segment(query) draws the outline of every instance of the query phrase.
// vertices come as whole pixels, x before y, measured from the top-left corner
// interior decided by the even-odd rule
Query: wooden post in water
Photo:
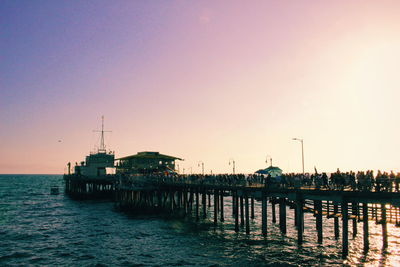
[[[249,234],[250,233],[250,229],[249,220],[250,222],[249,213],[249,198],[247,194],[247,192],[244,197],[245,199],[245,215],[246,219],[245,217],[246,230],[246,234]]]
[[[225,191],[221,190],[220,195],[220,221],[223,222],[224,222],[224,192]]]
[[[240,197],[240,211],[241,223],[240,223],[243,228],[244,224],[244,214],[243,199],[243,192],[242,195]]]
[[[353,238],[355,238],[357,235],[357,220],[358,207],[357,203],[353,202],[352,205],[352,213],[353,217],[352,220],[353,232],[352,230],[353,234]]]
[[[180,190],[178,191],[177,192],[177,206],[179,210],[182,208],[182,191]]]
[[[335,239],[338,240],[339,238],[339,225],[338,210],[338,206],[336,202],[334,205],[334,231]]]
[[[238,195],[237,191],[235,191],[231,193],[234,197],[233,201],[232,205],[233,204],[235,219],[235,232],[239,232],[239,210],[238,205],[239,207]]]
[[[342,248],[343,246],[342,253],[342,257],[345,258],[348,256],[348,204],[345,200],[343,201],[342,202],[342,244]]]
[[[251,219],[254,219],[255,218],[254,205],[254,197],[252,196],[250,197],[251,201]]]
[[[279,221],[281,232],[284,234],[286,234],[286,205],[285,198],[280,198],[279,201]]]
[[[196,189],[196,206],[195,210],[196,208],[195,214],[196,212],[196,221],[199,221],[199,207],[200,203],[198,202],[200,202],[199,195],[199,189]]]
[[[202,207],[203,215],[203,219],[206,219],[207,217],[207,191],[203,189],[204,190],[202,196]]]
[[[193,188],[190,189],[190,194],[189,209],[190,213],[191,213],[193,209],[194,195]]]
[[[184,216],[186,216],[188,209],[188,193],[186,189],[184,189],[183,192],[183,208]]]
[[[318,243],[322,244],[323,240],[323,234],[322,217],[322,201],[320,200],[316,200],[314,201],[316,208],[316,226],[318,239]]]
[[[216,227],[218,220],[218,201],[219,203],[218,194],[218,190],[214,190],[214,224]]]
[[[271,205],[272,211],[272,222],[275,223],[276,223],[276,218],[275,203],[275,199],[273,196],[271,199],[272,207]]]
[[[234,218],[236,217],[236,213],[235,215],[237,208],[236,210],[236,205],[237,191],[233,192],[235,191],[232,191],[232,217]]]
[[[303,229],[304,225],[303,220],[304,220],[303,213],[303,201],[301,193],[297,192],[296,195],[296,207],[297,223],[297,238],[298,244],[302,244],[303,242]]]
[[[368,213],[368,203],[363,203],[363,236],[364,252],[367,252],[369,249],[369,238]]]
[[[381,204],[381,216],[382,230],[383,244],[383,248],[387,248],[388,244],[387,228],[386,213],[386,208],[385,204]]]
[[[265,192],[262,192],[262,225],[262,233],[263,235],[267,235],[267,198]]]
[[[161,210],[162,204],[162,195],[160,191],[157,191],[157,206],[159,210]]]
[[[174,191],[171,190],[170,193],[170,210],[173,211],[174,211]]]
[[[330,208],[330,201],[328,200],[326,201],[327,209],[327,216],[329,216]]]

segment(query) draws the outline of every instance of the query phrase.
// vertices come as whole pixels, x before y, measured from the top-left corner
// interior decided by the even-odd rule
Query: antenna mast
[[[102,116],[102,126],[101,131],[93,131],[96,132],[100,132],[101,134],[100,146],[98,150],[98,153],[106,153],[106,150],[104,142],[104,133],[107,132],[112,132],[110,131],[105,131],[104,128],[104,116]]]
[[[101,136],[101,140],[100,147],[99,151],[105,151],[104,138],[104,114],[102,117],[102,125]]]

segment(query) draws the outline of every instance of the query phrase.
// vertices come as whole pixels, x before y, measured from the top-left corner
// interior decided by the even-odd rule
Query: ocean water
[[[112,202],[104,201],[74,201],[63,194],[63,181],[61,175],[0,175],[0,266],[79,266],[247,266],[313,266],[328,265],[332,266],[353,265],[378,266],[400,266],[400,228],[388,224],[389,246],[386,250],[382,249],[381,226],[370,221],[370,252],[363,254],[362,223],[358,224],[358,236],[353,239],[349,226],[349,256],[345,261],[341,257],[341,240],[334,240],[333,219],[324,219],[324,245],[318,245],[315,227],[315,218],[310,214],[305,214],[305,224],[304,243],[300,248],[296,241],[297,234],[294,227],[293,210],[287,209],[287,235],[281,235],[278,224],[273,224],[268,217],[268,237],[261,236],[261,226],[260,203],[256,202],[256,217],[251,224],[251,234],[247,235],[242,231],[236,234],[230,208],[230,198],[225,198],[225,223],[220,223],[215,229],[212,219],[212,208],[209,209],[209,219],[198,224],[189,218],[183,219],[167,217],[129,215],[115,210]],[[60,188],[60,195],[50,195],[50,188],[57,184]]]

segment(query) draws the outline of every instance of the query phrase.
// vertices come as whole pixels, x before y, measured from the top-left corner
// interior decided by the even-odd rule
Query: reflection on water
[[[297,244],[297,234],[294,224],[292,209],[287,208],[287,235],[281,235],[278,224],[273,224],[268,217],[268,237],[261,236],[261,204],[255,201],[255,218],[251,223],[251,235],[246,235],[243,230],[239,233],[234,233],[234,222],[230,208],[231,198],[225,197],[225,222],[214,227],[212,219],[212,208],[209,209],[209,219],[199,224],[188,218],[182,219],[135,216],[125,214],[115,211],[112,203],[95,201],[74,201],[63,195],[50,195],[50,186],[55,185],[62,187],[62,176],[20,176],[0,175],[0,253],[0,265],[47,265],[68,266],[80,264],[86,265],[149,266],[217,266],[246,265],[265,266],[279,264],[298,266],[307,265],[370,265],[395,266],[400,264],[400,228],[388,223],[389,243],[388,249],[382,250],[382,227],[373,221],[369,222],[370,234],[370,251],[364,255],[363,248],[362,223],[358,224],[358,235],[352,240],[352,227],[349,227],[349,257],[345,260],[341,259],[341,240],[335,240],[334,235],[333,219],[323,219],[324,231],[323,245],[317,244],[317,234],[315,230],[315,219],[312,214],[305,213],[304,243],[300,248]],[[267,215],[271,215],[270,204]]]

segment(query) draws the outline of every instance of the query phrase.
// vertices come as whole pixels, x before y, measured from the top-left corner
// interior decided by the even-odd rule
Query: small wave
[[[143,254],[139,254],[139,256],[149,258],[153,258],[155,257],[149,254],[145,254],[141,253]]]
[[[195,263],[192,263],[184,260],[180,260],[176,262],[172,262],[166,263],[162,266],[184,266],[195,265]],[[219,265],[214,265],[217,266]]]
[[[0,261],[4,260],[13,259],[17,259],[31,257],[32,255],[32,254],[25,252],[15,252],[13,253],[8,255],[2,256],[0,257]]]

